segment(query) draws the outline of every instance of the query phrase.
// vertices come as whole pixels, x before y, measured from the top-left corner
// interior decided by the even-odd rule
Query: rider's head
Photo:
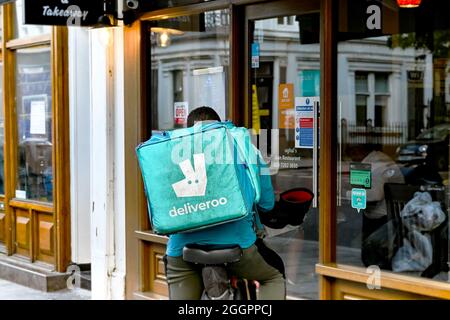
[[[218,114],[211,107],[203,106],[202,106],[191,111],[188,116],[187,121],[187,126],[189,127],[193,126],[196,122],[201,121],[221,121],[221,120]]]

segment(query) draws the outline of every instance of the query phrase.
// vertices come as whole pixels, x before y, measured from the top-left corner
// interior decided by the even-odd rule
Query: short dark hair
[[[187,121],[187,126],[190,127],[194,125],[196,121],[205,121],[210,120],[217,121],[221,121],[220,117],[219,116],[216,112],[215,110],[210,107],[206,106],[202,106],[191,111],[188,116]]]

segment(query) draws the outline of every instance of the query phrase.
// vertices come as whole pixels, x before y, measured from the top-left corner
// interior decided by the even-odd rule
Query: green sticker
[[[357,163],[354,163],[350,164],[350,184],[353,186],[358,186],[370,189],[371,187],[371,165],[369,164]]]
[[[352,207],[352,208],[357,209],[358,213],[363,209],[366,209],[367,198],[365,189],[352,189],[351,203]]]

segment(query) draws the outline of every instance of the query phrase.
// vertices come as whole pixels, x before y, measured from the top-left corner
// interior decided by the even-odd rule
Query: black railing
[[[341,133],[341,143],[352,145],[364,144],[383,145],[399,145],[408,141],[408,126],[404,123],[390,123],[381,127],[361,126],[351,123],[349,124],[341,124],[339,128]]]

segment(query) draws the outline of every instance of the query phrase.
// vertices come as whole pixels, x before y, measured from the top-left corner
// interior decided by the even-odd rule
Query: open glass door
[[[319,43],[320,5],[318,1],[279,1],[246,7],[247,31],[247,78],[248,88],[247,103],[249,111],[248,126],[253,128],[258,135],[258,147],[271,165],[272,182],[278,199],[281,192],[296,188],[306,188],[315,194],[314,202],[303,223],[299,226],[289,225],[282,229],[267,228],[267,242],[282,258],[285,264],[288,296],[294,298],[318,299],[318,279],[315,273],[315,265],[318,261],[319,250],[318,239],[318,156],[320,93],[320,47]]]

